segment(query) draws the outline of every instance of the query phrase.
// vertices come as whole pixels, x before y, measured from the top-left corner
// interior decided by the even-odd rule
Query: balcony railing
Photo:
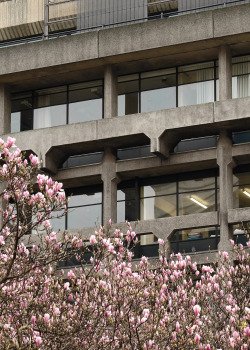
[[[54,0],[53,2],[49,0],[44,0],[44,30],[39,35],[7,41],[0,42],[0,47],[17,45],[27,43],[64,36],[72,35],[83,32],[104,29],[157,19],[166,19],[175,16],[225,7],[245,4],[250,3],[250,0],[209,0],[191,0],[188,2],[185,0],[140,0],[136,2],[137,6],[135,6],[135,2],[124,0],[116,0],[115,6],[113,1],[105,0],[107,1],[99,0],[100,4],[94,10],[87,6],[88,2],[80,0]],[[70,13],[65,10],[70,8]],[[92,0],[88,0],[90,5]]]

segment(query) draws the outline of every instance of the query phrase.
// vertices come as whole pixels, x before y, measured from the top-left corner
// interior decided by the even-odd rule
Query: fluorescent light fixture
[[[208,207],[196,199],[192,197],[190,197],[190,201],[191,199],[192,201],[205,209],[209,208]]]
[[[250,193],[244,189],[243,192],[243,193],[249,197],[250,197]]]

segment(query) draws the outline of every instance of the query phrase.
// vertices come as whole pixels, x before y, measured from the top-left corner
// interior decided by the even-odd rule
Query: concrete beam
[[[154,233],[157,237],[162,239],[165,241],[169,240],[175,231],[180,230],[190,229],[204,227],[213,227],[219,225],[218,212],[209,212],[207,213],[193,214],[182,216],[163,218],[153,220],[149,220],[139,221],[138,223],[132,222],[131,224],[135,229],[136,234]],[[126,223],[119,223],[118,225],[122,231],[126,230]]]
[[[162,135],[166,130],[170,136],[172,131],[181,138],[188,138],[218,134],[221,129],[232,130],[245,130],[249,128],[247,123],[250,119],[250,112],[248,107],[250,102],[250,97],[231,100],[177,108],[173,109],[124,116],[120,118],[109,118],[100,120],[66,125],[44,129],[34,130],[12,134],[12,136],[16,138],[18,147],[23,150],[29,149],[32,144],[32,149],[44,162],[44,167],[55,173],[67,156],[89,152],[96,152],[102,150],[108,145],[114,148],[128,147],[134,145],[141,145],[148,140]],[[7,133],[1,137],[7,138]]]
[[[250,24],[249,17],[250,5],[228,7],[220,10],[207,11],[164,19],[125,26],[86,33],[44,41],[31,43],[27,45],[20,45],[1,49],[0,64],[0,75],[10,75],[14,73],[29,72],[36,70],[47,71],[48,75],[71,70],[75,70],[75,65],[92,61],[93,67],[98,64],[104,65],[121,61],[130,61],[162,55],[176,54],[182,45],[182,52],[206,49],[211,46],[219,48],[222,36],[225,44],[232,45],[240,41],[239,37],[243,35],[246,43],[250,38]],[[23,75],[19,77],[20,81],[24,79]]]
[[[239,208],[237,209],[229,209],[228,212],[228,223],[231,224],[235,224],[245,222],[250,222],[250,208]]]

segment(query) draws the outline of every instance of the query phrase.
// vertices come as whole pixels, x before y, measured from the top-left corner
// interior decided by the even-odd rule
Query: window
[[[176,231],[170,240],[171,249],[175,254],[179,252],[184,253],[194,253],[199,251],[203,251],[216,250],[219,242],[219,229],[215,227],[205,227],[201,228]]]
[[[233,182],[233,207],[236,208],[241,208],[250,207],[250,166],[248,165],[243,165],[245,166],[240,166],[236,167],[234,171]]]
[[[233,64],[232,69],[232,76],[233,74],[232,83],[232,97],[234,98],[238,98],[250,96],[250,56],[244,56],[242,57],[233,58],[232,61]]]
[[[78,188],[68,189],[66,191],[67,196],[70,196],[70,198],[67,209],[67,215],[59,219],[55,218],[51,220],[51,224],[54,230],[75,229],[86,227],[90,227],[102,224],[102,184],[97,186],[91,186]],[[60,216],[60,212],[58,212],[53,214]]]
[[[121,116],[129,114],[148,112],[165,109],[173,108],[181,106],[193,105],[215,101],[218,88],[218,76],[217,63],[214,61],[192,65],[182,66],[172,68],[146,72],[123,76],[118,77],[118,115]]]
[[[100,80],[86,83],[68,85],[52,88],[42,89],[28,92],[13,94],[12,99],[11,132],[18,132],[28,130],[50,127],[99,119],[103,118],[103,82]]]
[[[122,222],[126,220],[132,221],[137,219],[144,220],[150,220],[160,218],[182,215],[194,214],[198,213],[216,211],[218,204],[218,185],[217,187],[218,177],[217,170],[208,170],[199,172],[166,176],[149,179],[136,179],[133,181],[122,183],[118,185],[118,201],[117,205],[118,211],[118,222]]]

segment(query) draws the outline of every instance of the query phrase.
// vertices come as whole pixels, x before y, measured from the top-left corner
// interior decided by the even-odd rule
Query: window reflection
[[[233,62],[232,71],[233,76],[232,81],[232,97],[234,98],[238,98],[250,96],[250,56],[245,56],[243,57],[233,58],[232,61]]]
[[[103,115],[103,81],[94,81],[86,83],[68,85],[52,88],[37,90],[32,92],[13,94],[12,99],[11,132],[16,132],[55,126],[87,121],[101,119]]]
[[[71,195],[68,205],[67,224],[67,228],[70,229],[95,226],[101,224],[102,224],[102,192],[100,186],[90,186],[87,188],[81,188],[69,190],[67,190],[67,195]]]
[[[138,219],[137,215],[140,216],[140,220],[150,220],[181,215],[186,215],[206,212],[217,211],[218,197],[217,178],[216,171],[212,171],[175,175],[150,179],[136,179],[133,186],[126,187],[126,183],[118,185],[118,223],[127,219],[131,221]],[[128,194],[132,194],[129,198]]]
[[[209,63],[206,63],[194,65],[184,66],[178,68],[178,106],[184,106],[193,105],[210,102],[214,102],[214,69],[213,62]]]
[[[170,240],[171,248],[174,253],[193,253],[201,251],[217,250],[217,246],[219,241],[219,229],[215,227],[203,227],[201,228],[193,229],[176,231]]]
[[[233,186],[234,184],[233,191],[233,207],[235,208],[239,208],[250,207],[250,172],[241,172],[237,173],[237,169],[236,168],[236,172],[233,177]]]

